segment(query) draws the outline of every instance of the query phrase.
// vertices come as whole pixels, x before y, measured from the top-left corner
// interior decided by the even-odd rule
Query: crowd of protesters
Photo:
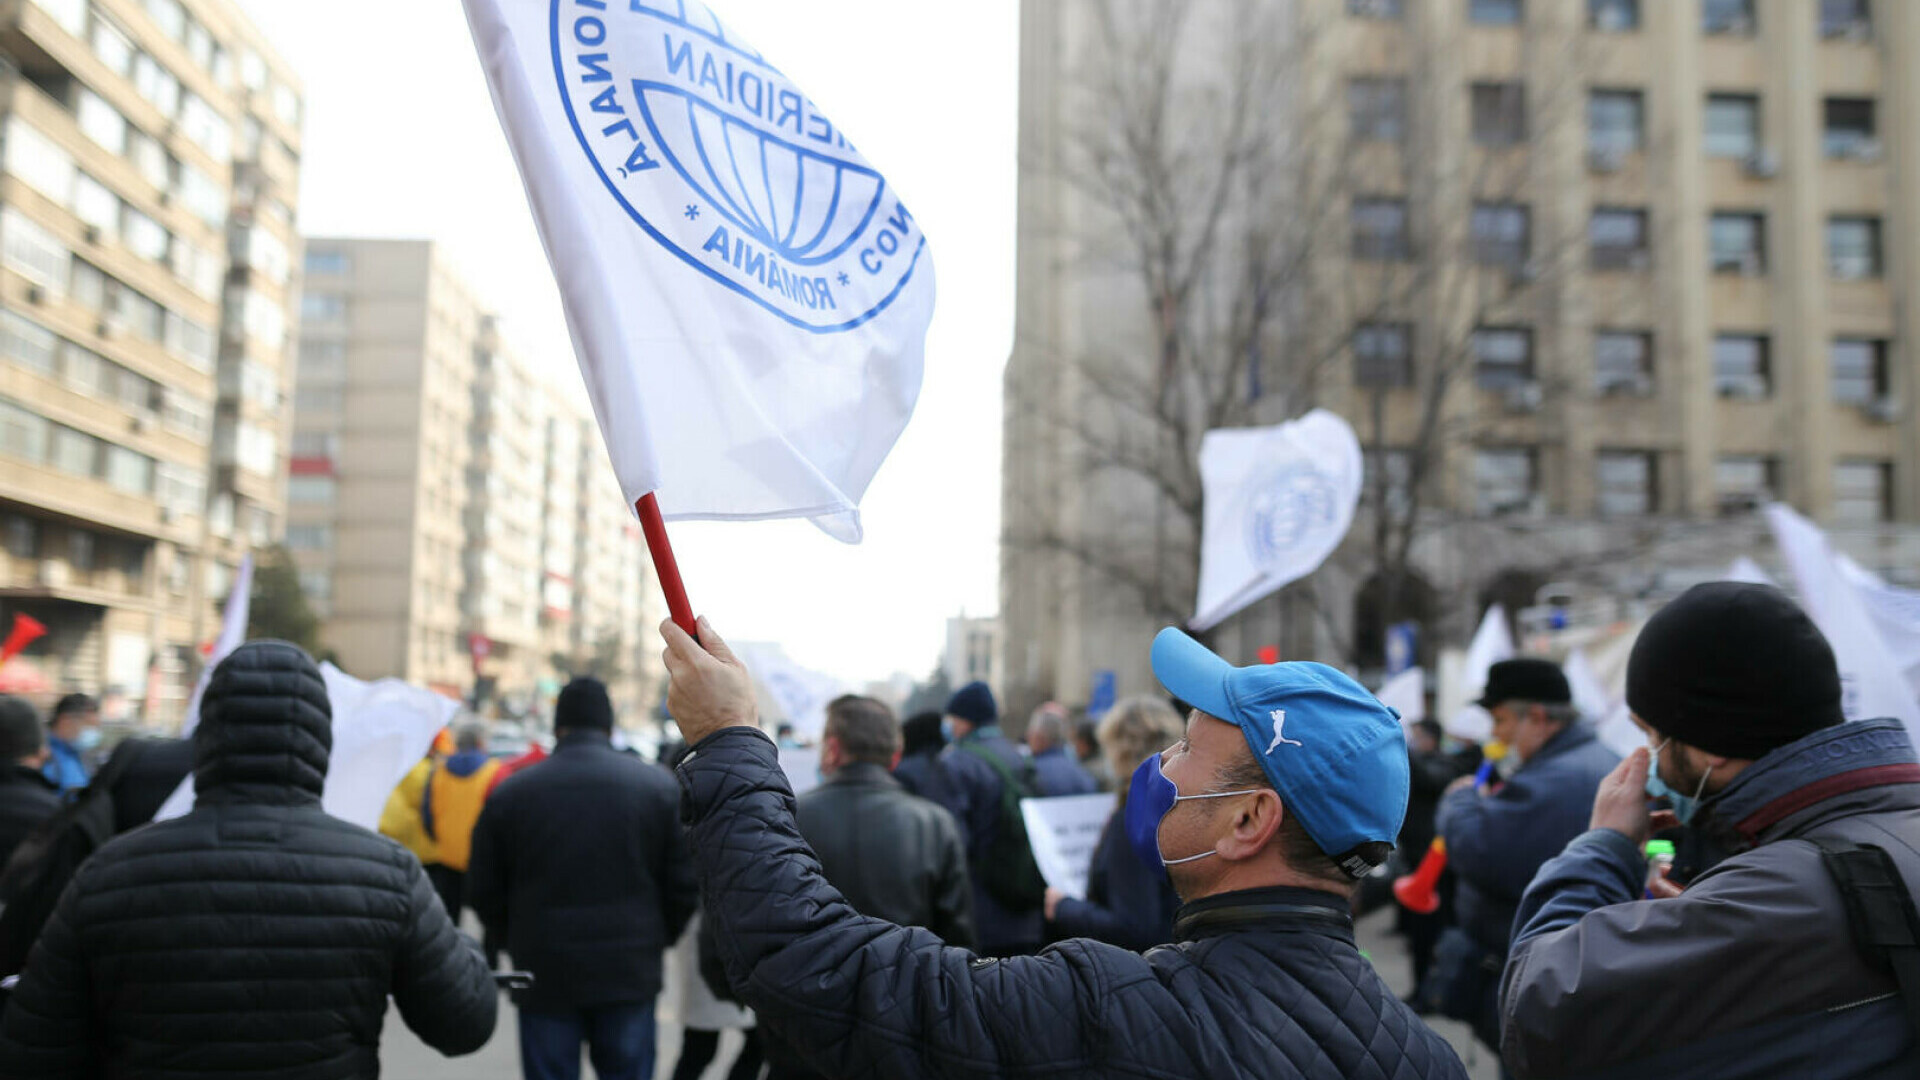
[[[1558,666],[1535,657],[1495,664],[1479,702],[1493,722],[1485,752],[1401,719],[1342,671],[1309,661],[1236,667],[1175,629],[1152,641],[1152,667],[1168,696],[1132,696],[1087,719],[1051,702],[1007,726],[991,687],[976,682],[904,723],[881,701],[852,695],[831,702],[817,741],[818,783],[796,798],[759,719],[751,676],[704,621],[697,639],[664,624],[670,710],[685,740],[656,765],[616,747],[613,703],[597,680],[575,679],[553,703],[554,745],[503,761],[477,725],[455,724],[392,791],[376,835],[322,811],[332,706],[313,660],[284,642],[245,644],[213,672],[191,740],[130,740],[97,762],[98,707],[74,694],[43,716],[22,698],[0,697],[0,971],[20,973],[0,1015],[0,1076],[375,1076],[387,1002],[424,1043],[450,1056],[475,1051],[495,1032],[502,984],[512,996],[524,1076],[577,1078],[583,1053],[601,1078],[653,1077],[660,1015],[683,1026],[676,1078],[700,1075],[728,1029],[744,1033],[732,1080],[859,1076],[1464,1076],[1460,1059],[1421,1014],[1462,1019],[1515,1076],[1897,1076],[1920,1059],[1920,758],[1898,720],[1844,722],[1833,650],[1798,606],[1769,586],[1714,584],[1691,589],[1646,623],[1627,665],[1627,701],[1648,745],[1622,759],[1601,745]],[[1400,911],[1416,983],[1404,997],[1389,991],[1354,941],[1369,884],[1410,871],[1430,848],[1445,855],[1437,912]],[[1031,851],[1021,801],[1105,791],[1115,796],[1079,896],[1047,884]],[[199,797],[185,817],[149,822],[190,769]],[[1672,873],[1645,854],[1656,833],[1692,852]]]

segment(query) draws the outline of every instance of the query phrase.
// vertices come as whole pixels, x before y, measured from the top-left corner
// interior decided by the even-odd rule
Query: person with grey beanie
[[[1842,681],[1832,648],[1805,613],[1775,587],[1715,582],[1695,587],[1655,614],[1639,634],[1627,666],[1627,701],[1647,739],[1601,784],[1588,830],[1542,868],[1523,897],[1501,992],[1503,1061],[1519,1077],[1590,1075],[1843,1078],[1906,1075],[1920,1052],[1920,947],[1889,945],[1890,939],[1920,940],[1914,888],[1920,885],[1920,757],[1898,719],[1844,719]],[[1731,856],[1681,889],[1648,873],[1649,796],[1666,798],[1677,822],[1705,832]]]

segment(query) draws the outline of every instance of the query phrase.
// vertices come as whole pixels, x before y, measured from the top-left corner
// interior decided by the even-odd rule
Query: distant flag
[[[1840,670],[1843,692],[1843,707],[1847,720],[1895,716],[1920,736],[1920,705],[1902,667],[1893,655],[1855,585],[1844,570],[1825,532],[1789,507],[1775,502],[1763,510],[1784,560],[1794,579],[1802,606],[1832,645]]]
[[[1425,676],[1422,667],[1411,667],[1391,676],[1384,682],[1376,693],[1377,700],[1397,711],[1404,726],[1408,728],[1426,718],[1425,695]]]
[[[655,493],[665,519],[807,518],[843,542],[860,540],[859,500],[912,413],[921,386],[924,340],[934,303],[933,267],[926,238],[896,190],[794,83],[697,0],[464,0],[470,29],[562,295],[574,349],[616,472],[629,501]]]
[[[16,613],[12,626],[4,642],[0,644],[0,665],[3,665],[17,655],[33,642],[47,633],[47,628],[35,618],[24,613]]]
[[[1316,570],[1344,539],[1352,523],[1362,486],[1363,462],[1360,445],[1349,423],[1329,411],[1317,409],[1296,420],[1271,427],[1209,431],[1204,435],[1198,459],[1204,491],[1204,519],[1196,613],[1188,626],[1204,632],[1253,603]]]
[[[221,631],[204,657],[205,661],[180,728],[180,736],[189,736],[198,725],[200,703],[215,668],[235,649],[245,641],[250,618],[251,589],[254,569],[252,556],[250,552],[243,559],[233,579],[230,593],[225,602]]]
[[[845,684],[835,677],[808,668],[794,661],[777,645],[747,642],[730,646],[764,689],[786,721],[792,724],[796,735],[808,739],[818,739],[824,730],[826,705],[845,691]]]
[[[1491,667],[1499,661],[1512,658],[1516,652],[1504,607],[1496,602],[1488,608],[1478,629],[1467,650],[1461,672],[1461,686],[1465,690],[1468,704],[1443,722],[1446,732],[1465,741],[1482,742],[1492,735],[1492,719],[1485,709],[1474,703],[1485,691]]]

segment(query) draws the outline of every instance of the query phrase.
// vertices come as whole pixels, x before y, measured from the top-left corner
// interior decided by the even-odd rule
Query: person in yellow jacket
[[[455,752],[430,771],[421,802],[422,826],[435,845],[437,865],[428,866],[428,873],[449,915],[457,922],[464,902],[465,874],[470,856],[472,835],[492,780],[502,763],[487,756],[485,730],[477,724],[464,724],[455,730]]]
[[[426,831],[421,817],[428,779],[435,765],[454,751],[454,741],[450,729],[443,728],[435,737],[427,755],[406,774],[390,795],[379,821],[379,832],[400,843],[415,855],[424,866],[430,867],[438,863],[438,847]]]

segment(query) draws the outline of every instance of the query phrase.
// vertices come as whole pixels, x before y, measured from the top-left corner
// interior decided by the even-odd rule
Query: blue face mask
[[[73,740],[73,744],[76,749],[83,752],[91,750],[99,746],[103,736],[101,729],[96,726],[89,726],[81,730]]]
[[[1134,851],[1144,865],[1163,870],[1167,866],[1191,862],[1217,853],[1213,850],[1173,860],[1166,860],[1159,849],[1158,830],[1164,818],[1179,801],[1216,798],[1252,793],[1255,789],[1218,793],[1180,795],[1175,784],[1161,772],[1161,755],[1155,754],[1143,761],[1132,777],[1125,812],[1125,827]]]
[[[954,742],[956,738],[952,721],[946,718],[942,718],[940,722],[940,730],[943,740],[948,743]]]
[[[1644,788],[1651,797],[1668,799],[1676,817],[1682,825],[1690,824],[1697,813],[1707,780],[1711,773],[1711,767],[1704,773],[1693,796],[1682,795],[1672,790],[1658,775],[1658,767],[1661,754],[1671,740],[1667,739],[1650,756],[1648,777]]]

